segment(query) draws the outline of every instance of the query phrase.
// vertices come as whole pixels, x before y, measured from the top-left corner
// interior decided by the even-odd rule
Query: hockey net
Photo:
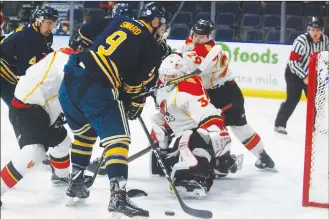
[[[329,167],[328,150],[329,146],[328,133],[328,102],[329,66],[329,51],[320,51],[322,52],[313,53],[310,58],[309,67],[308,90],[307,112],[306,129],[305,156],[304,172],[303,191],[303,206],[309,206],[329,208],[328,200],[329,196],[328,195]]]

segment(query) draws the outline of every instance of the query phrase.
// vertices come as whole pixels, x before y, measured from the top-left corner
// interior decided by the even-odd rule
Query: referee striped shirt
[[[302,79],[304,79],[308,74],[309,56],[314,52],[329,50],[329,37],[323,34],[322,35],[319,42],[315,43],[313,41],[308,33],[305,33],[300,35],[294,40],[293,47],[290,55],[288,64],[290,68],[291,72],[295,74]]]

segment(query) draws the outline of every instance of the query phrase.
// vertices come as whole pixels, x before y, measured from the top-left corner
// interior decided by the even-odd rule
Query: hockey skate
[[[212,166],[214,166],[214,170],[216,178],[217,177],[225,177],[230,173],[235,173],[241,169],[242,169],[243,164],[244,156],[243,154],[237,155],[233,154],[229,154],[227,155],[223,155],[222,157],[214,159],[212,162]]]
[[[255,166],[260,169],[263,169],[268,168],[273,169],[275,167],[275,163],[274,162],[271,158],[266,152],[264,149],[260,154],[260,158],[255,162]]]
[[[67,201],[67,206],[73,206],[75,205],[84,203],[87,197],[88,199],[89,195],[89,191],[86,187],[85,184],[84,171],[73,167],[72,173],[71,176],[71,180],[68,188],[66,194],[69,198],[68,203]]]
[[[213,170],[209,170],[209,177],[207,178],[196,176],[192,176],[192,179],[188,180],[176,180],[174,181],[174,185],[181,196],[185,198],[196,198],[200,199],[204,197],[206,197],[206,193],[209,192],[210,189],[213,183],[213,179],[215,178],[215,174]],[[170,188],[172,192],[173,192],[171,188]]]
[[[277,127],[275,127],[274,131],[280,134],[288,135],[286,134],[288,134],[286,130],[286,128],[279,126]]]
[[[110,182],[111,195],[108,207],[108,211],[110,212],[112,218],[118,219],[122,217],[124,215],[131,218],[148,218],[149,216],[149,212],[140,208],[139,208],[132,202],[128,196],[128,194],[126,191],[125,184],[126,186],[126,181],[123,177],[119,179],[115,179]]]
[[[98,165],[100,161],[100,158],[96,158],[96,159],[89,163],[88,168],[87,166],[87,170],[93,173],[95,173],[97,170]],[[107,173],[105,165],[105,160],[103,160],[102,164],[98,171],[98,175],[106,175]]]
[[[178,192],[182,197],[187,198],[197,198],[202,199],[200,198],[206,197],[206,189],[198,182],[194,180],[180,180],[182,181],[178,181],[174,182],[174,186],[175,186]],[[172,193],[173,191],[170,187],[171,191]]]
[[[51,165],[52,174],[51,179],[53,187],[54,186],[61,186],[68,185],[70,181],[70,176],[64,177],[62,178],[56,175],[53,167]]]
[[[51,169],[50,158],[50,156],[46,154],[44,159],[43,159],[42,163],[44,166],[45,167],[48,169]]]

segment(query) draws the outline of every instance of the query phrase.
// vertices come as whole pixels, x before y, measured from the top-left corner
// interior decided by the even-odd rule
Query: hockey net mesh
[[[328,103],[329,89],[329,51],[324,51],[313,54],[310,61],[309,72],[308,101],[307,118],[307,123],[306,138],[305,164],[304,189],[304,193],[308,192],[308,194],[304,194],[303,201],[304,206],[328,207],[329,189],[328,191],[329,171],[329,159],[328,120],[329,107]],[[305,192],[305,183],[309,190]]]

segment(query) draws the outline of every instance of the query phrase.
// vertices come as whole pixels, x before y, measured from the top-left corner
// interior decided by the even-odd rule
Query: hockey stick
[[[143,149],[140,151],[136,153],[128,158],[128,162],[130,162],[148,153],[152,148],[152,146],[148,146],[147,148]],[[233,105],[231,104],[233,103],[229,104],[222,108],[221,111],[224,112],[232,108]]]
[[[161,38],[161,40],[164,40],[168,38],[166,37],[168,37],[170,33],[170,29],[172,24],[175,20],[177,16],[181,10],[185,2],[183,0],[180,4],[179,8],[178,9],[172,17],[170,21],[167,25],[167,29],[166,30],[163,34]]]
[[[181,10],[185,2],[183,1],[181,2],[179,7],[175,13],[172,17],[170,21],[167,26],[170,28],[170,27],[175,20],[177,16]]]
[[[148,146],[147,148],[143,149],[140,151],[136,153],[128,158],[128,163],[148,153],[152,148],[152,146]]]
[[[98,161],[97,167],[95,172],[94,172],[92,177],[90,178],[92,179],[86,178],[86,179],[85,183],[87,188],[90,188],[94,183],[99,171],[101,166],[102,166],[103,160],[106,152],[105,147],[102,154],[102,155]]]
[[[105,153],[105,148],[101,156],[98,161],[97,166],[94,172],[93,171],[89,169],[90,172],[93,172],[93,174],[91,178],[88,177],[86,180],[86,187],[90,188],[94,183],[97,176],[102,165]],[[128,159],[128,163],[142,156],[150,151],[152,147],[150,146],[146,148],[129,157]]]
[[[169,175],[169,172],[167,168],[164,164],[164,161],[162,157],[161,157],[156,149],[153,149],[154,153],[169,183],[172,190],[176,196],[181,207],[184,212],[192,216],[200,218],[212,218],[213,215],[211,211],[205,210],[201,210],[192,208],[186,205],[182,199],[174,185],[173,181]],[[147,137],[149,142],[152,146],[152,148],[156,148],[157,146],[155,142],[153,141],[151,136],[148,131],[146,126],[142,118],[139,115],[138,119]]]
[[[222,47],[219,45],[215,45],[209,52],[198,68],[189,74],[185,76],[178,78],[175,79],[169,82],[158,85],[151,88],[147,91],[140,94],[132,98],[134,99],[139,98],[144,96],[148,96],[155,92],[157,90],[165,87],[171,85],[176,84],[181,81],[184,80],[185,80],[200,74],[210,65],[215,57],[222,51]]]

